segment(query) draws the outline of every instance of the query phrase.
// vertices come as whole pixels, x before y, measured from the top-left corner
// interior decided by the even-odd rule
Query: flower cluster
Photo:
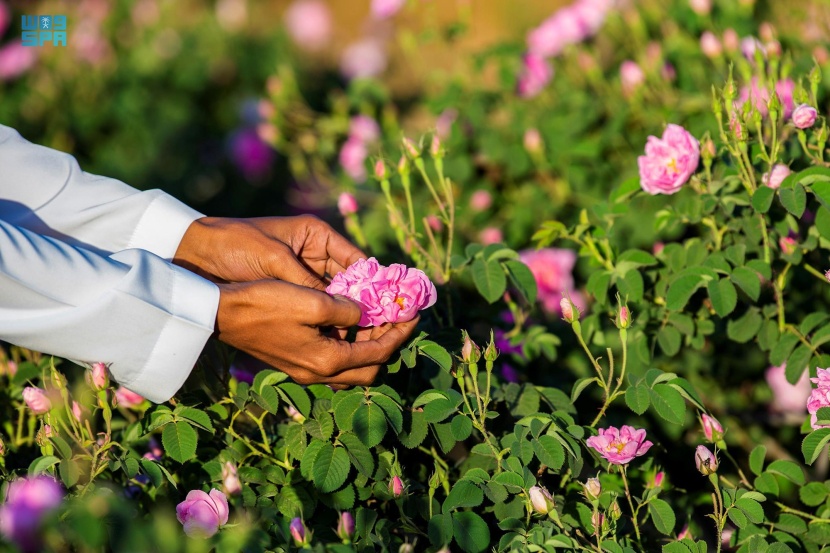
[[[437,301],[437,290],[424,272],[401,264],[393,264],[387,267],[379,264],[375,258],[358,261],[334,277],[326,290],[330,295],[342,295],[358,303],[361,307],[363,313],[359,326],[377,326],[387,323],[407,322],[413,319],[420,310],[431,307]]]
[[[824,407],[830,407],[830,369],[817,368],[817,378],[811,378],[811,381],[816,384],[816,388],[812,390],[807,403],[807,409],[811,416],[811,424],[814,429],[825,426],[817,424],[817,414],[818,410]]]

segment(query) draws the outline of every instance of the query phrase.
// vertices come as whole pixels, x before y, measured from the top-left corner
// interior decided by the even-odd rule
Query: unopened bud
[[[463,338],[464,340],[461,352],[462,360],[466,363],[476,363],[480,358],[480,351],[477,345],[470,339],[469,334],[465,331],[463,331]]]
[[[355,530],[355,520],[352,514],[347,511],[340,513],[340,514],[336,531],[338,537],[346,543],[350,542]]]
[[[542,149],[542,138],[540,132],[535,128],[530,128],[525,131],[523,140],[525,149],[530,153],[539,153]]]
[[[802,129],[806,129],[813,126],[817,118],[817,110],[813,107],[807,104],[801,104],[795,108],[792,114],[792,121],[795,127]]]
[[[707,476],[716,472],[718,467],[718,461],[714,454],[705,446],[700,445],[696,448],[695,455],[695,461],[697,468],[703,475]]]
[[[621,517],[622,513],[619,504],[615,499],[609,507],[607,511],[611,519],[615,521]]]
[[[86,380],[90,387],[97,391],[99,391],[107,388],[109,384],[109,377],[107,368],[104,363],[96,362],[92,366],[85,374]]]
[[[382,159],[378,159],[374,166],[374,172],[375,176],[378,180],[382,180],[387,178],[387,170],[385,165]]]
[[[302,518],[296,517],[292,519],[289,527],[290,533],[294,541],[296,546],[302,546],[307,544],[306,537],[306,529],[304,524]]]
[[[590,500],[595,500],[599,497],[602,492],[602,487],[600,482],[598,478],[589,478],[584,485],[584,489],[586,497]]]
[[[701,418],[701,422],[705,437],[710,442],[714,443],[721,440],[724,432],[721,423],[716,419],[704,413]]]
[[[546,488],[538,486],[533,486],[528,491],[529,497],[534,511],[543,515],[547,514],[554,506],[553,496]]]
[[[499,353],[497,348],[491,335],[491,339],[484,353],[484,357],[486,361],[491,362],[495,361],[498,357]]]
[[[619,310],[616,319],[616,324],[619,329],[626,329],[630,327],[631,322],[631,318],[629,309],[626,305],[622,305]]]
[[[580,316],[580,312],[576,305],[573,303],[569,297],[563,297],[560,302],[560,306],[564,320],[569,323],[572,323],[579,320]]]
[[[390,492],[395,499],[399,498],[403,495],[404,491],[404,485],[402,479],[398,476],[394,476],[391,480],[389,486]]]
[[[665,475],[663,471],[659,471],[661,472],[656,473],[652,483],[652,487],[661,487],[664,479]]]
[[[402,155],[397,165],[397,169],[400,175],[404,174],[409,173],[409,167],[407,157],[404,155]]]
[[[403,140],[403,145],[404,149],[408,156],[412,158],[412,159],[416,159],[420,157],[420,153],[414,142],[408,138],[404,137]]]
[[[596,532],[600,532],[605,521],[605,516],[601,513],[599,511],[595,511],[592,515],[591,519],[591,523],[594,527]]]
[[[430,153],[432,157],[442,157],[444,152],[442,146],[441,141],[436,133],[432,138],[430,149]]]
[[[338,210],[344,218],[357,212],[359,207],[356,198],[351,194],[347,192],[340,193],[340,195],[337,202]]]

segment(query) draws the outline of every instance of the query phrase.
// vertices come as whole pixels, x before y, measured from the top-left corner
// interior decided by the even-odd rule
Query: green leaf
[[[486,522],[478,515],[470,511],[463,511],[452,513],[453,527],[453,534],[457,543],[462,550],[467,553],[480,553],[488,549],[490,542],[490,531]]]
[[[451,423],[451,430],[454,438],[458,441],[464,441],[471,435],[472,429],[472,420],[468,417],[459,413],[453,419]]]
[[[606,301],[612,273],[609,271],[594,271],[589,278],[586,287],[587,293],[591,295],[601,304],[602,304]]]
[[[809,433],[804,439],[802,443],[802,451],[806,464],[812,465],[830,439],[830,428],[820,428]]]
[[[60,436],[57,434],[55,434],[49,438],[56,450],[60,457],[64,459],[68,459],[72,457],[72,450],[68,443]]]
[[[665,535],[670,535],[673,531],[676,521],[675,513],[670,505],[665,501],[658,498],[653,498],[648,505],[649,513],[654,524],[658,531]]]
[[[615,189],[611,193],[610,198],[611,202],[616,203],[621,202],[641,190],[641,186],[639,178],[635,176],[624,181]]]
[[[29,476],[40,474],[45,472],[60,462],[58,457],[51,455],[38,457],[30,463],[27,471]]]
[[[140,463],[144,473],[149,477],[154,487],[159,487],[162,483],[163,479],[163,475],[161,470],[156,462],[148,459],[141,459]]]
[[[707,288],[710,300],[715,311],[719,316],[724,317],[730,314],[735,308],[737,304],[737,293],[733,284],[727,278],[723,278],[717,281],[713,280],[709,282]]]
[[[162,442],[165,452],[174,460],[182,463],[194,457],[196,452],[198,441],[198,436],[196,430],[188,423],[183,421],[179,421],[174,423],[166,425],[162,432]]]
[[[741,497],[735,502],[735,506],[742,510],[750,521],[756,525],[764,521],[764,512],[762,506],[756,501],[752,499],[744,497]]]
[[[278,386],[278,390],[286,401],[290,403],[305,417],[309,417],[311,409],[311,401],[307,393],[302,387],[295,383],[291,382],[284,382]]]
[[[751,308],[743,316],[738,319],[730,319],[727,324],[727,336],[732,340],[739,343],[746,343],[756,336],[763,323],[763,319],[756,308]]]
[[[386,416],[388,422],[396,434],[401,433],[403,426],[403,422],[402,409],[396,401],[388,396],[378,393],[376,393],[371,396],[371,401],[382,408]]]
[[[537,298],[538,290],[537,284],[535,278],[529,268],[523,262],[512,260],[503,262],[509,278],[513,284],[527,301],[530,304],[534,304]]]
[[[309,443],[303,455],[300,459],[300,471],[302,476],[307,480],[312,480],[313,469],[315,460],[320,451],[327,442],[315,439]]]
[[[542,464],[557,471],[561,468],[565,460],[565,452],[563,447],[560,442],[550,435],[543,435],[537,438],[532,439],[532,443],[533,449],[537,457]]]
[[[739,267],[734,269],[731,276],[732,280],[754,301],[757,301],[760,293],[760,280],[758,274],[753,270],[746,267]]]
[[[403,430],[397,437],[403,446],[410,449],[417,447],[422,443],[426,436],[428,431],[428,426],[423,412],[416,411],[411,413],[404,413],[405,424],[408,418],[411,422],[409,431]]]
[[[801,218],[802,215],[806,207],[806,192],[803,186],[797,184],[791,188],[779,188],[779,199],[787,211],[797,218]]]
[[[176,413],[179,417],[184,418],[207,431],[211,433],[216,433],[208,414],[202,410],[191,407],[184,407]]]
[[[524,487],[524,479],[519,475],[513,472],[502,472],[493,477],[492,481],[504,486],[512,493],[519,493]]]
[[[264,386],[260,392],[252,391],[251,394],[254,401],[261,407],[270,413],[275,415],[278,411],[279,405],[279,395],[273,386]]]
[[[432,544],[436,547],[440,547],[450,543],[453,536],[453,521],[450,513],[445,513],[441,514],[437,514],[431,517],[428,523],[428,535]]]
[[[483,491],[475,484],[467,480],[460,480],[453,485],[442,507],[443,512],[448,512],[454,509],[466,507],[477,507],[483,502],[484,496]]]
[[[815,507],[823,503],[826,499],[830,491],[823,483],[815,482],[810,482],[799,489],[799,496],[802,503],[811,507]]]
[[[650,266],[658,263],[657,259],[651,254],[645,251],[637,249],[629,249],[618,256],[615,266],[619,266],[622,263],[628,263],[634,266]]]
[[[803,470],[799,465],[792,461],[779,459],[774,461],[767,466],[767,471],[780,475],[798,485],[803,485],[805,482],[805,476]]]
[[[498,300],[505,291],[507,283],[505,274],[498,261],[487,262],[482,258],[476,258],[471,267],[473,281],[479,293],[491,304]]]
[[[733,507],[728,509],[727,515],[731,522],[738,528],[744,528],[749,522],[745,514],[738,508]]]
[[[348,454],[344,448],[336,448],[329,443],[324,443],[315,458],[312,474],[315,486],[323,493],[329,493],[341,487],[345,482],[348,475],[351,463]]]
[[[378,406],[374,404],[363,404],[356,410],[353,421],[353,429],[358,438],[369,448],[377,446],[382,440],[387,430],[387,422],[383,410]]]
[[[368,478],[371,478],[375,469],[375,459],[370,449],[352,433],[342,433],[338,438],[340,442],[344,445],[352,463],[359,472]]]
[[[764,472],[754,480],[754,487],[759,491],[765,494],[770,495],[777,496],[779,492],[779,487],[777,479],[772,474]]]
[[[287,374],[280,371],[269,369],[265,369],[260,371],[255,375],[251,389],[261,395],[263,388],[267,386],[270,387],[284,381],[288,378]]]
[[[622,296],[628,298],[629,301],[636,303],[642,301],[644,290],[644,284],[641,272],[636,269],[632,269],[625,274],[622,279],[617,280],[617,286]]]
[[[667,326],[660,329],[657,334],[657,340],[662,351],[669,357],[676,355],[680,351],[682,337],[679,331],[675,327]]]
[[[716,279],[717,275],[711,268],[702,266],[688,268],[682,271],[674,278],[670,284],[666,298],[666,308],[673,311],[678,311],[683,309],[691,297],[699,287],[706,285],[708,281]]]
[[[660,384],[649,390],[650,400],[657,414],[669,422],[681,425],[685,422],[686,405],[684,400],[680,393],[673,388],[665,384]]]
[[[785,362],[798,342],[799,342],[799,338],[793,334],[787,333],[781,336],[770,352],[770,363],[774,366],[780,366]]]
[[[81,469],[76,462],[70,459],[64,459],[60,461],[58,471],[61,480],[68,489],[76,485],[79,480],[82,473]]]
[[[750,454],[749,461],[749,465],[750,469],[754,474],[759,475],[763,472],[763,465],[765,457],[766,451],[766,447],[763,445],[759,445],[754,448]]]
[[[434,342],[429,340],[424,340],[418,343],[418,350],[420,354],[427,357],[439,365],[440,368],[447,372],[452,371],[452,358],[445,348]]]
[[[820,207],[818,208],[815,220],[815,225],[821,237],[830,240],[830,211],[824,207]]]
[[[751,200],[752,205],[755,210],[760,213],[766,213],[770,208],[774,198],[775,190],[766,186],[761,186],[754,193]]]
[[[358,390],[351,390],[347,391],[339,391],[335,394],[336,404],[333,400],[334,415],[335,421],[339,429],[347,432],[352,430],[354,414],[360,406],[365,404],[365,397],[362,391]]]
[[[638,415],[642,415],[648,408],[650,404],[649,388],[639,383],[638,385],[629,387],[626,391],[625,396],[626,403],[631,410]]]
[[[571,403],[574,403],[584,390],[588,386],[593,382],[599,382],[598,377],[588,377],[577,380],[574,384],[571,394]]]
[[[806,369],[812,355],[811,351],[807,346],[802,344],[795,349],[789,357],[786,363],[785,375],[790,384],[794,384],[801,378],[804,371]]]

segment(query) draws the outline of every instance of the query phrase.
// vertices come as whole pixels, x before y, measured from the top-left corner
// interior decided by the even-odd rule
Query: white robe
[[[205,279],[170,263],[188,226],[202,215],[158,189],[141,192],[117,180],[82,172],[73,156],[26,142],[14,129],[0,125],[0,340],[84,363],[108,362],[113,378],[121,385],[155,402],[167,401],[182,386],[213,330],[219,301],[219,287]]]

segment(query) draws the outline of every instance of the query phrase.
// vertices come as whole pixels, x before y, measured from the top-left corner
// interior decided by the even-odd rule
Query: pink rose
[[[561,314],[561,300],[569,293],[573,302],[580,311],[584,310],[584,302],[580,295],[574,292],[574,281],[572,273],[577,257],[576,253],[568,249],[546,248],[538,250],[526,250],[519,252],[521,261],[529,267],[536,280],[539,300],[546,312],[554,314]]]
[[[387,63],[387,55],[384,46],[379,40],[370,38],[354,43],[346,47],[341,56],[340,71],[347,79],[368,78],[378,76],[386,69]]]
[[[45,391],[36,387],[25,387],[22,393],[24,401],[29,409],[35,414],[39,415],[47,413],[51,410],[52,406],[51,402]]]
[[[215,534],[219,528],[227,523],[229,512],[227,497],[217,489],[212,489],[209,494],[199,490],[191,490],[184,501],[176,506],[177,518],[182,525],[186,534],[193,537],[209,537]]]
[[[801,104],[795,108],[792,114],[792,121],[795,126],[800,129],[805,129],[813,126],[817,118],[817,110],[813,107],[807,104]]]
[[[115,392],[115,394],[118,405],[127,408],[132,408],[140,405],[146,400],[142,396],[123,387],[119,387]]]
[[[353,195],[346,192],[340,193],[337,203],[338,209],[341,215],[345,217],[355,213],[358,211],[358,205],[357,201]]]
[[[492,196],[489,191],[483,190],[477,190],[470,196],[470,207],[476,211],[483,211],[488,209],[492,204]]]
[[[806,411],[806,405],[812,391],[812,386],[810,382],[808,371],[806,369],[795,385],[790,384],[786,377],[786,364],[771,367],[766,370],[765,376],[767,383],[772,391],[773,396],[770,408],[774,411],[785,414],[803,415]]]
[[[228,460],[223,466],[222,471],[222,482],[226,494],[233,495],[241,492],[241,484],[238,475],[237,469],[235,465]]]
[[[783,164],[775,164],[770,172],[762,174],[762,183],[767,186],[774,189],[778,189],[785,178],[791,174],[789,167]]]
[[[450,136],[453,125],[458,116],[458,111],[454,108],[447,108],[436,118],[436,134],[441,138],[446,138]]]
[[[696,169],[699,161],[699,142],[680,125],[668,124],[661,138],[649,136],[645,149],[645,155],[638,158],[641,186],[648,194],[674,194],[687,182]]]
[[[388,267],[380,266],[374,257],[367,260],[360,260],[333,278],[326,290],[330,295],[343,295],[358,303],[361,307],[363,314],[359,326],[378,326],[388,322],[394,323],[410,321],[417,315],[418,311],[432,306],[437,301],[437,290],[424,272],[401,264],[393,264]]]
[[[406,3],[406,0],[372,0],[371,5],[371,13],[374,19],[380,20],[389,18],[393,16],[403,8]]]
[[[59,483],[55,479],[41,474],[40,476],[21,478],[12,481],[8,488],[7,496],[0,510],[0,533],[9,540],[15,543],[25,552],[41,551],[41,534],[40,527],[42,519],[61,505],[63,497],[63,491]]]
[[[389,489],[392,495],[396,498],[398,498],[402,496],[404,492],[404,485],[402,479],[398,476],[394,476],[391,480],[389,484]]]
[[[502,233],[501,229],[494,227],[487,227],[480,232],[479,239],[482,244],[487,245],[501,243],[504,241],[503,233]]]
[[[37,48],[29,47],[25,47],[18,41],[14,41],[0,48],[0,81],[15,79],[26,72],[35,65],[37,57]]]
[[[345,173],[350,177],[357,182],[361,182],[365,181],[367,175],[365,165],[365,160],[368,155],[367,149],[365,143],[357,137],[350,137],[343,145],[339,154],[339,161]]]
[[[825,426],[817,424],[817,413],[819,409],[826,407],[830,407],[830,369],[817,368],[817,377],[809,379],[818,386],[812,390],[807,402],[807,410],[811,416],[811,426],[815,429]]]
[[[620,65],[620,75],[623,92],[627,95],[631,94],[645,82],[645,74],[638,64],[635,61],[627,60]]]
[[[107,366],[103,363],[98,362],[93,364],[92,367],[86,373],[86,380],[89,386],[97,391],[105,389],[109,386],[109,376]]]
[[[527,53],[523,59],[523,70],[519,77],[517,91],[520,97],[526,98],[530,98],[539,94],[551,80],[553,76],[553,70],[549,63],[541,57],[531,53]]]
[[[301,48],[311,51],[323,48],[329,41],[332,28],[331,16],[326,2],[319,0],[297,0],[285,11],[285,24],[289,34],[295,43]]]
[[[635,458],[645,454],[653,444],[646,439],[646,431],[642,429],[636,429],[624,424],[620,429],[613,427],[598,430],[599,434],[590,438],[586,441],[587,445],[595,450],[610,463],[620,465],[628,464]]]
[[[706,31],[701,35],[700,42],[701,50],[704,54],[706,56],[710,58],[718,58],[722,53],[722,46],[720,41],[711,31]]]

